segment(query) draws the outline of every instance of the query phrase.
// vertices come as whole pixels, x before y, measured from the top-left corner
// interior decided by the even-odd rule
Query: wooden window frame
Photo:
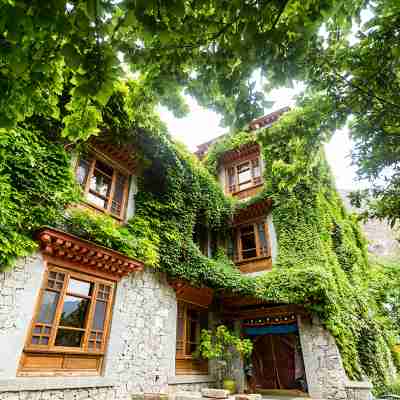
[[[54,263],[46,263],[46,268],[40,290],[36,302],[34,314],[30,324],[18,372],[18,376],[32,376],[43,375],[47,376],[60,375],[99,375],[108,341],[113,307],[115,287],[115,281],[106,279],[93,275],[62,267]],[[55,341],[58,330],[61,326],[60,321],[65,299],[69,295],[90,299],[85,319],[84,328],[74,328],[68,327],[69,330],[76,330],[83,331],[82,346],[78,348],[74,347],[56,346]],[[43,297],[46,291],[58,292],[59,296],[54,314],[53,322],[48,324],[37,322],[39,315]],[[68,291],[68,283],[71,278],[93,284],[93,289],[90,296],[74,294]],[[95,330],[92,325],[97,301],[106,301],[106,306],[103,330]],[[50,327],[50,333],[46,336],[50,339],[48,345],[32,344],[32,337],[40,336],[34,329],[41,326]],[[48,286],[50,275],[53,272],[65,274],[61,289],[57,290]],[[89,349],[89,344],[94,341],[96,342],[99,334],[102,335],[100,348]],[[101,285],[109,289],[107,299],[99,297]],[[56,358],[59,366],[55,368],[48,366]],[[34,360],[40,356],[40,366]],[[64,367],[68,364],[74,364],[73,368]],[[93,364],[90,368],[84,366],[89,363]],[[85,367],[80,369],[79,364]],[[45,363],[47,358],[50,363]],[[92,339],[94,334],[96,338]]]
[[[202,306],[185,301],[178,300],[177,308],[177,334],[176,357],[176,374],[206,374],[208,371],[208,364],[207,360],[198,360],[194,358],[192,354],[189,354],[190,346],[193,343],[188,341],[188,330],[190,321],[188,315],[188,310],[193,310],[199,312],[207,312],[207,308]],[[179,323],[180,319],[183,320],[182,333],[182,337],[180,337],[179,328]],[[201,316],[198,321],[198,337],[200,340],[201,322]],[[182,318],[181,317],[180,313],[184,314]],[[179,341],[182,345],[177,345]]]
[[[271,257],[271,244],[268,224],[265,218],[258,218],[235,226],[232,228],[236,231],[234,233],[236,240],[236,247],[235,252],[236,256],[234,260],[235,264],[242,264],[250,262],[257,260],[269,258]],[[254,231],[256,246],[256,257],[243,258],[242,249],[242,240],[240,232],[241,228],[245,227],[248,226],[252,226]],[[263,224],[264,229],[264,233],[267,244],[267,247],[264,251],[261,246],[260,241],[258,226],[259,224]]]
[[[263,183],[260,153],[247,158],[241,159],[235,162],[225,166],[225,193],[227,194],[236,195],[240,193],[259,186]],[[239,168],[243,165],[249,163],[249,168],[251,172],[251,179],[243,183],[251,183],[251,185],[245,188],[241,189],[239,183]],[[254,165],[257,161],[260,172],[260,176],[254,176]],[[233,175],[234,177],[234,183],[231,185],[228,178]]]
[[[107,214],[114,218],[118,219],[120,221],[124,220],[128,203],[130,181],[131,179],[131,174],[123,168],[103,155],[96,153],[98,152],[91,151],[87,156],[81,155],[77,158],[75,169],[75,177],[81,161],[84,158],[89,164],[86,180],[81,186],[83,191],[85,204],[97,210]],[[109,196],[105,199],[108,199],[107,209],[102,207],[89,200],[88,196],[90,189],[90,180],[93,175],[95,169],[96,161],[102,162],[104,164],[113,169],[113,173],[111,177],[111,186]],[[112,212],[112,204],[115,193],[116,182],[118,174],[122,175],[125,179],[121,205],[121,209],[119,215]],[[105,197],[99,194],[98,197],[102,198]]]

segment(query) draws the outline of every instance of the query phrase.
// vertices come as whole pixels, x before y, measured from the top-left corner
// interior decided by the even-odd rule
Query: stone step
[[[226,399],[228,398],[230,393],[228,390],[221,389],[217,389],[203,388],[201,392],[203,397],[217,399]]]

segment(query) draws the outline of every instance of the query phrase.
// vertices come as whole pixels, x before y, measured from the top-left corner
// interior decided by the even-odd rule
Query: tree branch
[[[269,31],[270,32],[275,29],[276,26],[279,21],[279,20],[283,14],[290,0],[285,0],[281,7],[281,8],[278,14]]]
[[[381,97],[369,92],[363,88],[359,86],[353,82],[348,80],[337,72],[333,71],[334,74],[349,86],[350,86],[359,91],[363,93],[369,97],[373,97],[374,98],[380,102],[391,106],[395,108],[400,109],[400,105],[391,102]]]

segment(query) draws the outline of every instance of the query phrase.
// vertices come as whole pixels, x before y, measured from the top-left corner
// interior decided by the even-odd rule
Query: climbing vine
[[[384,309],[381,285],[389,281],[373,279],[375,272],[367,257],[365,242],[355,219],[347,214],[336,192],[321,146],[322,141],[328,137],[338,122],[334,116],[327,118],[323,111],[323,99],[319,99],[319,108],[307,103],[283,116],[277,124],[256,133],[244,132],[227,135],[211,149],[203,165],[180,144],[174,142],[154,112],[154,99],[139,82],[127,82],[118,86],[103,109],[101,136],[118,144],[131,142],[137,150],[141,166],[135,216],[122,226],[109,217],[69,206],[81,201],[80,189],[74,181],[71,161],[74,155],[85,148],[85,142],[67,143],[62,137],[57,122],[39,117],[0,132],[0,265],[4,268],[10,267],[16,258],[27,255],[36,249],[33,232],[45,225],[55,226],[144,261],[146,265],[165,272],[170,276],[185,279],[196,285],[205,285],[216,290],[254,296],[264,300],[279,303],[301,304],[320,319],[337,341],[348,376],[355,379],[367,374],[379,389],[390,382],[390,367],[397,359],[391,356],[396,328]],[[273,199],[273,219],[278,238],[279,254],[272,271],[258,278],[243,276],[227,257],[222,249],[215,249],[213,257],[204,257],[194,239],[194,232],[200,228],[209,229],[214,236],[224,236],[227,224],[237,207],[242,207],[266,197]],[[224,195],[215,178],[221,152],[255,140],[260,144],[265,162],[264,190],[251,200],[239,204]],[[370,282],[374,282],[375,288],[371,291]]]

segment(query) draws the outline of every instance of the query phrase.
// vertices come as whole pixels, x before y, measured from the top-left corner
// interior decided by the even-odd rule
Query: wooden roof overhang
[[[220,164],[227,164],[232,163],[238,160],[245,161],[249,158],[258,155],[260,152],[260,145],[256,142],[250,142],[239,147],[235,149],[229,150],[221,155],[220,161],[219,159]]]
[[[247,222],[264,216],[268,213],[272,206],[272,198],[266,198],[256,203],[252,204],[245,208],[239,210],[234,216],[232,225],[239,225]]]
[[[117,163],[119,167],[122,167],[126,173],[131,174],[137,170],[139,163],[137,152],[133,144],[129,144],[119,145],[103,141],[98,138],[94,139],[90,139],[89,146],[93,152],[98,154],[107,159],[112,163]]]
[[[275,304],[258,298],[247,296],[242,296],[225,294],[221,298],[221,306],[223,318],[229,320],[245,320],[255,318],[269,317],[274,318],[278,318],[295,315],[308,315],[303,306],[291,304]]]
[[[132,272],[143,270],[143,263],[139,261],[126,256],[116,251],[101,246],[56,229],[50,228],[46,228],[37,232],[36,237],[40,244],[41,249],[47,260],[57,264],[62,263],[73,269],[99,276],[116,281]]]
[[[256,130],[260,128],[268,126],[274,122],[278,120],[281,115],[290,110],[290,107],[284,107],[282,108],[262,117],[258,118],[254,120],[249,124],[249,128],[252,130]]]
[[[188,282],[184,280],[174,279],[176,280],[170,280],[168,281],[171,287],[175,290],[176,294],[178,300],[183,301],[200,306],[205,307],[209,307],[212,302],[213,298],[213,290],[207,287],[194,287]]]

